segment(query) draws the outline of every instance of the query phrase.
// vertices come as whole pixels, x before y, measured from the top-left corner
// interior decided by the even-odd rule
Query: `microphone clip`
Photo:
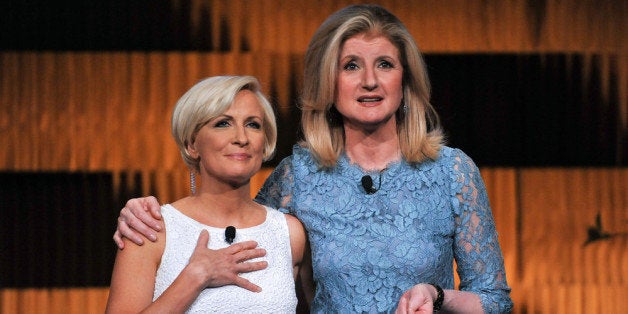
[[[378,190],[374,188],[373,181],[370,175],[366,175],[361,178],[361,182],[362,186],[368,195],[369,194],[374,194]]]
[[[361,179],[361,184],[367,194],[373,194],[378,191],[381,187],[382,181],[382,173],[387,169],[385,168],[379,171],[379,178],[378,187],[376,188],[374,187],[373,178],[369,175],[364,175]]]
[[[228,226],[225,230],[225,240],[228,244],[232,244],[235,238],[236,234],[236,228],[233,226]]]

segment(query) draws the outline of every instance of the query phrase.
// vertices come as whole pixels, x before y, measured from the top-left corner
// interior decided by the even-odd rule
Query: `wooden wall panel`
[[[169,132],[170,114],[175,102],[187,89],[202,78],[214,75],[233,74],[257,76],[262,83],[264,91],[277,106],[278,113],[285,120],[292,120],[298,94],[302,64],[301,56],[264,53],[230,54],[187,52],[123,52],[109,53],[79,52],[0,52],[0,85],[2,89],[0,96],[0,144],[8,148],[0,152],[0,170],[32,171],[47,170],[126,171],[171,170],[181,166],[180,159]],[[583,113],[592,112],[598,115],[612,115],[617,117],[610,129],[617,133],[616,155],[618,164],[626,153],[625,134],[628,130],[622,117],[628,102],[613,110],[596,108],[586,109]],[[627,99],[620,86],[610,85],[606,94],[618,94],[601,102],[600,105]],[[599,82],[612,78],[616,69],[610,69]],[[591,60],[605,59],[597,56]],[[294,126],[289,132],[296,133]]]
[[[625,19],[628,12],[625,4],[621,1],[560,1],[532,2],[523,0],[507,1],[454,0],[448,1],[428,0],[422,1],[377,0],[369,2],[381,4],[400,18],[418,41],[421,48],[427,52],[516,52],[547,51],[577,51],[600,52],[626,51],[627,45],[623,36],[627,30]],[[194,22],[193,27],[195,33],[200,34],[211,27],[210,47],[218,51],[227,42],[231,43],[231,51],[269,51],[281,53],[296,52],[303,54],[312,35],[318,27],[331,13],[350,4],[361,2],[356,0],[322,1],[263,0],[259,1],[236,0],[228,1],[193,0],[188,12]],[[248,45],[242,45],[243,39]]]
[[[0,314],[12,314],[16,313],[25,314],[38,314],[42,313],[59,314],[103,313],[105,309],[109,292],[109,288],[70,288],[66,289],[0,289]]]
[[[253,75],[259,78],[266,93],[271,94],[271,86],[277,98],[285,104],[290,102],[290,82],[277,77],[290,77],[293,72],[291,58],[268,55],[165,52],[145,53],[140,52],[118,53],[7,53],[0,53],[0,85],[2,89],[0,96],[2,115],[0,129],[0,144],[7,148],[0,153],[0,170],[30,171],[83,170],[89,171],[152,170],[173,170],[183,165],[170,133],[170,121],[171,111],[177,99],[188,89],[202,78],[215,75]],[[287,107],[277,108],[285,111]]]
[[[169,116],[173,104],[184,91],[201,78],[221,74],[249,74],[257,76],[263,84],[266,92],[276,100],[280,112],[287,114],[298,95],[294,94],[302,73],[302,57],[312,33],[330,13],[355,1],[205,1],[193,0],[187,6],[175,1],[172,10],[191,10],[180,14],[190,17],[192,33],[210,41],[211,52],[36,52],[17,52],[5,51],[0,53],[0,146],[12,148],[0,151],[0,170],[121,170],[174,169],[180,162],[169,134]],[[627,8],[621,1],[551,1],[547,2],[511,1],[457,1],[377,1],[399,16],[426,53],[542,53],[547,52],[588,54],[581,69],[583,91],[599,81],[606,103],[618,101],[617,128],[617,161],[626,157],[625,143],[628,126],[628,62],[625,37]],[[212,36],[202,37],[203,32],[210,32]],[[231,44],[222,51],[223,42]],[[600,70],[596,76],[587,73]]]
[[[628,234],[625,227],[628,222],[628,169],[548,169],[526,169],[520,171],[519,188],[521,225],[519,251],[521,277],[514,284],[521,308],[531,312],[556,313],[620,313],[628,307],[628,301],[622,296],[628,289]],[[597,213],[601,215],[602,231],[611,234],[610,238],[587,243],[589,227],[594,226]]]

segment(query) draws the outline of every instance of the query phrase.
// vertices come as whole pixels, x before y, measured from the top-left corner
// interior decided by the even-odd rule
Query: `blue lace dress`
[[[267,180],[255,199],[259,202],[295,215],[301,220],[308,232],[312,251],[313,275],[316,282],[316,292],[311,308],[312,312],[393,312],[401,295],[415,284],[434,282],[446,289],[454,289],[453,262],[455,258],[461,280],[460,289],[476,293],[480,297],[485,313],[509,312],[512,306],[505,274],[502,255],[484,184],[478,169],[471,159],[459,149],[443,147],[437,160],[414,165],[402,161],[390,165],[382,172],[368,173],[342,156],[332,170],[320,170],[307,149],[294,145],[293,155],[282,160]],[[372,176],[377,193],[367,194],[361,184],[361,178],[367,174]]]

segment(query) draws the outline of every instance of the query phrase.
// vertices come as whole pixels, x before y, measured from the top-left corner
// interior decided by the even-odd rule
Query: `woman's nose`
[[[234,139],[234,144],[237,144],[242,146],[248,144],[248,136],[245,128],[243,127],[236,127],[233,141]]]
[[[362,87],[370,92],[378,87],[377,77],[375,72],[374,69],[368,69],[368,68],[363,71],[362,80]]]

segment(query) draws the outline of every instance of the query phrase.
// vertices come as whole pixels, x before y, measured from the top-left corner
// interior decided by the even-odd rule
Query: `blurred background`
[[[164,204],[189,194],[188,174],[170,134],[170,114],[176,100],[197,81],[208,76],[227,74],[257,76],[276,107],[279,126],[278,153],[253,180],[251,194],[255,194],[267,175],[300,138],[298,99],[302,80],[303,56],[311,35],[330,13],[356,1],[189,0],[85,1],[8,1],[0,3],[0,313],[96,313],[104,310],[116,247],[111,239],[119,212],[128,198],[154,194]],[[441,115],[449,145],[463,149],[480,167],[491,201],[517,313],[625,313],[628,308],[628,154],[628,1],[594,0],[536,0],[489,1],[483,0],[413,1],[371,1],[385,6],[403,21],[424,52],[433,88],[432,102]]]

